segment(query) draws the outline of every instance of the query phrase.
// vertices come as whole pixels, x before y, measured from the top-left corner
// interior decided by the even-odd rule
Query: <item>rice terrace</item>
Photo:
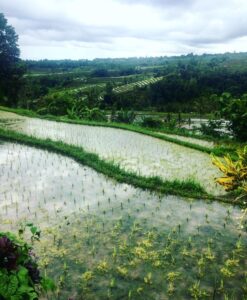
[[[40,34],[38,21],[33,25],[38,35],[32,51],[39,45],[44,51],[39,50],[39,58],[21,57],[16,32],[20,31],[20,48],[28,49],[31,38],[18,21],[18,11],[4,0],[0,7],[4,14],[0,13],[0,244],[0,300],[30,300],[34,299],[65,300],[131,299],[136,300],[196,299],[247,300],[247,53],[239,51],[219,51],[197,54],[183,52],[172,55],[134,55],[124,54],[122,58],[111,58],[103,54],[110,46],[97,44],[99,48],[93,57],[86,55],[69,59],[54,58],[45,52],[44,40],[37,40]],[[130,19],[137,6],[145,16],[148,7],[156,11],[157,7],[169,11],[173,7],[171,14],[186,8],[156,1],[135,1],[132,5],[128,1],[106,0],[106,7],[128,10]],[[49,17],[56,19],[52,0],[45,10],[48,24],[42,30],[48,30],[56,49],[55,54],[59,55],[60,44],[62,36],[54,36],[60,25],[65,30],[64,24],[56,25]],[[70,7],[76,17],[77,1],[63,0],[59,9],[65,13]],[[74,28],[70,46],[75,48],[78,31]],[[100,32],[106,35],[101,43],[109,43],[107,29],[102,25]],[[121,14],[116,14],[119,20],[109,17],[116,27],[121,25]],[[37,4],[41,12],[45,5],[38,0]],[[151,38],[145,49],[155,46]],[[37,14],[29,10],[26,14],[36,18]],[[90,41],[85,48],[94,51]],[[89,31],[92,36],[98,25]],[[47,28],[54,26],[52,33]],[[67,26],[74,26],[69,20]],[[9,25],[13,20],[15,27]],[[136,50],[143,47],[133,46]]]

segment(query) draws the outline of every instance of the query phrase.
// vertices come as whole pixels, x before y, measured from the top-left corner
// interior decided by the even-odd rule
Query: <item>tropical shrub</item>
[[[242,97],[238,98],[233,98],[230,93],[223,93],[221,97],[219,99],[219,107],[220,105],[219,114],[220,116],[230,121],[229,126],[228,126],[230,131],[231,130],[236,138],[242,141],[247,141],[247,94],[244,94]]]
[[[199,130],[202,134],[215,137],[220,137],[224,134],[220,130],[222,126],[223,121],[221,120],[209,120],[208,123],[202,123],[200,126]]]
[[[46,277],[41,277],[38,267],[36,257],[32,251],[32,247],[25,242],[21,236],[17,236],[9,232],[0,232],[0,299],[9,299],[13,300],[24,299],[37,299],[42,291],[47,291],[54,288],[54,285],[52,281]],[[30,223],[30,227],[32,234],[32,240],[39,239],[40,231]],[[19,233],[23,233],[22,229]]]
[[[216,182],[224,187],[226,191],[231,191],[235,190],[240,189],[241,195],[235,200],[242,200],[243,205],[244,207],[242,216],[240,218],[240,227],[243,228],[245,227],[245,230],[247,230],[247,210],[246,206],[247,202],[247,145],[244,148],[237,151],[238,158],[234,163],[229,155],[224,157],[224,162],[217,158],[213,156],[213,164],[217,166],[224,174],[225,176],[216,179]]]
[[[133,110],[127,111],[126,111],[122,109],[118,112],[117,112],[115,120],[116,122],[125,123],[129,123],[129,124],[133,123],[136,117],[136,115],[134,111]]]
[[[66,115],[67,111],[67,109],[72,107],[73,105],[73,99],[71,95],[68,94],[70,93],[53,93],[55,94],[51,94],[44,97],[42,101],[44,102],[42,106],[37,112],[41,114],[45,114],[62,115]]]
[[[145,127],[156,128],[161,128],[163,126],[163,122],[160,120],[155,118],[149,117],[147,117],[143,119],[141,125],[141,126]]]
[[[107,121],[107,118],[104,112],[98,108],[96,107],[91,109],[87,108],[84,108],[86,109],[82,112],[81,113],[81,117],[87,120],[94,121],[104,122]]]
[[[221,185],[227,190],[225,191],[231,191],[239,189],[242,193],[241,198],[246,198],[247,196],[247,146],[246,146],[242,149],[237,150],[237,155],[238,159],[234,162],[231,158],[230,155],[228,155],[224,157],[224,161],[220,160],[219,158],[213,157],[213,164],[218,167],[220,171],[224,173],[224,176],[216,179],[216,182]]]

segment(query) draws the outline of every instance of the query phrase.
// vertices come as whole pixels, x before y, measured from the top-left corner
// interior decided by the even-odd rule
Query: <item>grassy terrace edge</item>
[[[130,131],[160,139],[169,142],[175,143],[179,145],[206,153],[213,154],[218,156],[222,156],[230,152],[232,152],[236,149],[231,149],[223,147],[216,147],[212,149],[204,146],[184,141],[171,137],[160,134],[149,129],[134,125],[124,124],[121,123],[88,121],[86,120],[72,120],[65,117],[61,117],[50,115],[46,115],[42,116],[30,110],[22,109],[17,109],[0,106],[0,110],[8,112],[12,112],[23,116],[36,118],[65,123],[81,125],[107,127],[121,129]]]
[[[49,139],[41,139],[19,133],[13,131],[0,128],[0,141],[15,142],[29,146],[61,154],[71,158],[83,165],[90,167],[96,171],[116,180],[117,182],[130,184],[135,187],[156,192],[163,194],[168,194],[191,198],[197,198],[208,200],[215,200],[228,203],[233,203],[232,198],[218,197],[208,194],[200,184],[192,180],[186,180],[182,181],[178,180],[168,181],[169,180],[164,181],[158,177],[146,177],[140,176],[132,172],[125,171],[118,166],[100,159],[98,155],[92,153],[86,152],[83,148],[66,144],[62,142],[56,142]],[[233,204],[241,204],[235,202]]]

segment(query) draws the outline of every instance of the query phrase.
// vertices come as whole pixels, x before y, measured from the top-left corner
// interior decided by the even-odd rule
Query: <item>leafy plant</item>
[[[193,298],[194,299],[199,299],[204,298],[208,296],[206,291],[201,289],[200,286],[200,281],[198,281],[192,285],[189,289],[190,294]]]
[[[167,291],[170,296],[174,294],[175,290],[175,284],[174,284],[177,279],[179,278],[180,274],[179,272],[169,272],[167,275],[168,284],[168,288]]]
[[[239,188],[244,192],[243,197],[246,195],[247,191],[247,146],[246,146],[242,149],[237,150],[237,154],[238,158],[236,161],[233,161],[230,156],[230,155],[225,156],[223,161],[218,158],[214,157],[212,161],[214,165],[218,167],[219,168],[221,172],[223,172],[225,176],[216,179],[216,182],[221,185],[227,190],[225,191],[230,191],[235,190]]]
[[[107,118],[103,111],[96,107],[90,109],[86,107],[84,111],[81,114],[82,118],[92,121],[103,121],[101,122],[107,121]]]
[[[158,128],[162,127],[163,125],[162,121],[158,119],[150,117],[147,117],[143,119],[141,124],[143,127]]]
[[[97,271],[101,273],[107,273],[109,271],[109,267],[108,263],[104,260],[100,261],[97,267]]]
[[[144,278],[144,282],[149,285],[153,284],[152,283],[152,274],[150,271]]]
[[[226,176],[218,178],[217,177],[216,182],[225,187],[226,191],[230,191],[240,189],[242,193],[236,200],[244,199],[243,203],[246,207],[247,191],[247,145],[244,148],[237,150],[238,159],[234,162],[229,155],[224,157],[224,163],[219,158],[213,157],[213,164],[217,166]],[[245,224],[246,227],[247,208],[245,208],[242,215],[240,219],[240,224],[242,228]]]
[[[63,92],[65,93],[56,93],[48,95],[43,98],[44,104],[44,105],[39,112],[40,114],[42,111],[43,115],[45,112],[49,114],[58,115],[64,115],[67,113],[67,109],[73,106],[73,99],[71,95],[67,92]]]
[[[171,117],[171,116],[172,115],[168,114],[166,119],[164,121],[164,126],[169,129],[172,130],[173,130],[177,127],[178,123],[176,119]]]
[[[17,300],[18,299],[37,299],[42,290],[47,291],[55,288],[54,283],[49,278],[41,276],[38,267],[36,259],[32,251],[32,247],[25,242],[21,237],[21,235],[18,237],[9,232],[5,233],[0,231],[0,298]],[[37,239],[40,233],[38,229],[30,223],[29,225],[32,235],[32,240]],[[21,229],[19,234],[23,234],[23,229]]]
[[[221,97],[220,97],[218,101],[220,106],[219,113],[220,116],[225,118],[230,121],[229,128],[232,131],[236,138],[243,141],[247,141],[247,94],[245,94],[240,98],[233,98],[230,93],[223,93]]]
[[[200,126],[199,130],[202,134],[214,137],[220,137],[224,134],[220,130],[222,126],[223,122],[222,120],[209,120],[208,123],[202,123]]]
[[[117,112],[115,121],[117,122],[124,123],[133,123],[135,119],[136,115],[134,111],[133,110],[127,111],[126,111],[122,109],[118,112]]]

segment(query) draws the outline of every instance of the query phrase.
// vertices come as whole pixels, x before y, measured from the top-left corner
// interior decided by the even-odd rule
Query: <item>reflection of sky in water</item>
[[[144,220],[152,226],[165,226],[171,228],[180,224],[187,232],[196,231],[197,226],[207,225],[207,220],[210,220],[210,226],[221,229],[230,209],[231,221],[228,230],[236,230],[237,218],[240,214],[240,209],[215,202],[196,201],[188,200],[173,196],[162,196],[137,189],[125,184],[118,184],[93,170],[80,165],[73,160],[53,153],[21,145],[9,143],[3,143],[0,149],[0,174],[1,184],[0,189],[1,199],[0,203],[1,211],[0,215],[1,219],[10,220],[14,223],[19,219],[33,219],[37,222],[44,223],[54,222],[60,216],[69,215],[73,212],[91,213],[101,215],[107,219],[120,216],[125,213],[129,213],[139,219]]]
[[[191,239],[196,256],[200,258],[201,253],[207,249],[209,238],[213,241],[212,249],[217,256],[216,260],[222,261],[222,252],[229,256],[241,232],[243,240],[246,240],[246,234],[238,228],[238,219],[242,211],[237,207],[216,202],[208,202],[200,200],[185,199],[174,196],[164,196],[134,188],[125,184],[119,184],[87,167],[81,165],[69,158],[56,154],[21,145],[10,143],[2,143],[0,149],[0,231],[11,230],[16,231],[19,222],[32,222],[42,230],[41,241],[34,248],[41,264],[47,259],[49,260],[47,271],[55,279],[62,274],[64,263],[68,266],[70,288],[62,292],[61,299],[68,299],[78,286],[73,283],[78,281],[86,268],[90,268],[93,261],[99,261],[105,258],[115,266],[112,256],[113,247],[119,247],[119,242],[131,237],[130,227],[131,223],[140,224],[142,230],[136,233],[139,240],[151,230],[157,231],[162,234],[168,234],[174,230],[178,232],[176,242],[172,255],[175,259],[169,271],[178,271],[184,274],[185,285],[195,277],[196,269],[187,266],[181,257],[181,252]],[[162,251],[170,244],[164,240],[158,240],[157,249]],[[115,236],[111,234],[113,229],[121,221],[123,231]],[[105,291],[105,273],[101,279],[95,282]],[[240,288],[239,280],[230,278],[231,282],[235,287]],[[91,253],[93,246],[98,252],[94,257]],[[137,268],[134,272],[140,272],[142,277],[140,282],[143,282],[142,270]],[[190,259],[193,265],[197,264],[196,257]],[[152,272],[161,272],[156,267]],[[168,265],[164,272],[168,272]],[[214,279],[214,272],[210,276]],[[206,280],[206,285],[211,285]],[[244,266],[240,265],[241,271]],[[100,290],[96,288],[95,293]]]
[[[222,188],[214,183],[214,178],[221,175],[217,169],[212,165],[210,156],[202,152],[191,149],[150,137],[132,132],[118,129],[99,127],[77,125],[29,118],[23,118],[23,123],[19,123],[13,128],[21,132],[43,138],[50,138],[54,140],[60,140],[66,143],[81,146],[87,151],[96,153],[102,158],[113,161],[126,169],[145,176],[159,176],[166,180],[170,180],[177,179],[181,180],[190,178],[197,181],[209,192],[215,194],[225,193]],[[10,117],[17,116],[14,114],[0,112],[0,116]]]
[[[159,134],[167,136],[173,138],[183,141],[196,144],[210,148],[213,148],[215,143],[211,142],[204,140],[197,139],[189,137],[182,136],[173,134],[170,134],[158,132]]]

